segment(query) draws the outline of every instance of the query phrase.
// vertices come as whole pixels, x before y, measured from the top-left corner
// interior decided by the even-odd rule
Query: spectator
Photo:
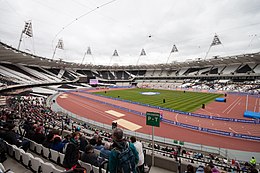
[[[211,169],[212,169],[210,165],[208,165],[204,168],[204,172],[207,173],[212,173]]]
[[[182,155],[186,154],[186,150],[184,148],[182,151]]]
[[[137,171],[136,167],[138,163],[139,159],[138,157],[138,153],[132,143],[128,143],[127,141],[123,139],[123,133],[122,129],[118,128],[115,128],[112,135],[113,141],[114,142],[112,146],[113,148],[110,155],[109,160],[109,169],[110,173],[117,173],[119,169],[122,171],[122,167],[125,167],[124,171],[130,172],[137,173]],[[124,155],[128,157],[126,158],[124,157],[124,159],[129,161],[131,163],[126,166],[127,165],[121,165],[119,164],[124,164],[121,159],[122,157],[119,158],[119,156],[122,156],[121,153],[127,151],[126,155]]]
[[[63,144],[69,143],[71,136],[70,134],[69,134],[65,136],[62,142],[65,143]]]
[[[235,165],[238,172],[240,172],[241,169],[239,161],[235,161]]]
[[[136,137],[135,136],[131,136],[130,139],[131,141],[134,145],[138,153],[139,159],[137,166],[138,166],[139,173],[143,173],[144,171],[144,155],[142,145],[142,143],[138,141],[136,141]]]
[[[248,162],[245,162],[245,163],[241,170],[243,171],[241,172],[248,172],[250,166]]]
[[[15,126],[14,124],[7,124],[7,130],[3,136],[6,141],[10,144],[13,145],[17,145],[18,147],[19,143],[19,142],[17,138],[16,134],[13,130]]]
[[[52,140],[54,137],[54,135],[51,131],[47,136],[45,141],[44,141],[42,145],[47,148],[51,148],[52,143],[53,141]]]
[[[38,127],[37,129],[36,127],[35,133],[32,138],[32,140],[39,144],[41,144],[45,141],[46,137],[43,133],[42,130],[43,128],[42,127]]]
[[[252,167],[250,170],[250,173],[258,173],[258,170],[257,169]]]
[[[98,156],[94,151],[94,150],[93,146],[89,144],[88,146],[87,144],[85,151],[82,156],[81,159],[81,161],[88,163],[90,163],[92,165],[99,167],[100,165],[98,161]]]
[[[98,137],[97,144],[96,142],[95,149],[100,150],[103,148],[104,148],[102,141],[102,138],[100,137]]]
[[[220,173],[220,171],[215,167],[214,166],[211,170],[212,173]]]
[[[190,164],[187,165],[187,169],[186,173],[194,173],[194,167]]]
[[[111,151],[110,150],[111,144],[109,142],[105,142],[104,146],[105,147],[101,149],[100,152],[100,156],[106,159],[110,159],[109,158]]]
[[[13,129],[14,129],[15,125],[13,124],[7,124],[7,129],[8,129],[4,134],[4,139],[10,144],[18,146],[16,147],[20,147],[25,151],[27,151],[30,145],[30,142],[26,140],[20,140],[19,138],[20,136],[15,133]]]
[[[0,138],[0,163],[2,163],[7,159],[6,155],[7,147],[4,141]]]
[[[182,147],[181,146],[177,146],[177,154],[180,155],[181,153],[181,149]]]
[[[97,143],[98,139],[98,135],[97,134],[93,134],[95,135],[89,140],[89,143],[93,146],[95,146]]]
[[[51,149],[56,150],[54,151],[62,152],[65,145],[66,144],[62,143],[62,141],[60,137],[55,137],[52,144],[51,145]]]
[[[197,168],[196,173],[204,173],[204,167],[201,165]]]
[[[73,133],[72,134],[72,138],[71,136],[70,141],[65,147],[65,155],[63,163],[63,165],[66,169],[67,170],[76,168],[78,164],[79,155],[79,139],[80,135],[79,132],[75,132]]]
[[[250,163],[254,168],[256,165],[256,161],[255,157],[252,157],[250,161]]]
[[[80,135],[79,142],[80,140],[80,149],[79,147],[80,151],[85,151],[85,149],[88,144],[88,142],[85,136],[84,135]],[[75,128],[75,132],[80,132],[81,128],[79,126]]]

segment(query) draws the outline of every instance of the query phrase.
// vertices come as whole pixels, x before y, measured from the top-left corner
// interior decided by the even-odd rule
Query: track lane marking
[[[110,114],[106,115],[107,114],[103,112],[105,111],[98,110],[97,108],[87,105],[83,103],[78,103],[80,102],[79,100],[75,101],[73,101],[77,99],[72,98],[70,99],[66,99],[71,102],[72,102],[77,105],[84,108],[85,109],[89,110],[89,109],[94,112],[101,115],[102,116],[111,120],[114,120],[114,118],[112,118]]]
[[[235,133],[239,133],[237,132],[230,127],[229,126],[229,130],[230,130]]]
[[[230,111],[226,112],[228,114],[234,109],[241,100],[243,98],[241,98],[228,110]]]
[[[235,99],[226,109],[222,111],[222,113],[226,112],[229,108],[230,107],[239,99],[239,97]]]

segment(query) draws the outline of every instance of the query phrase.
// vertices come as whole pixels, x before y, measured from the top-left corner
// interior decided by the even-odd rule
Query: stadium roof
[[[164,69],[171,68],[171,69],[185,67],[200,67],[216,65],[225,65],[241,63],[256,63],[256,64],[260,63],[260,52],[256,53],[249,54],[245,54],[233,56],[221,57],[214,57],[210,59],[202,60],[203,59],[198,59],[194,61],[180,62],[165,64],[141,65],[136,66],[132,65],[124,66],[109,66],[99,65],[85,64],[73,63],[60,60],[54,60],[47,58],[34,55],[26,52],[20,51],[10,46],[0,42],[0,62],[3,63],[19,64],[31,66],[40,66],[54,68],[73,68],[96,69],[151,69],[160,68]]]

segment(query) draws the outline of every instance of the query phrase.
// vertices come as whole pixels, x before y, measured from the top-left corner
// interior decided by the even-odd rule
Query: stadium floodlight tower
[[[21,43],[22,42],[23,34],[27,35],[27,36],[32,38],[33,37],[32,24],[31,20],[27,21],[25,21],[25,25],[23,30],[22,31],[19,41],[18,48],[17,48],[19,51]]]
[[[57,45],[55,47],[54,52],[52,58],[53,61],[57,48],[63,50],[64,50],[64,44],[62,39],[59,39]]]
[[[87,49],[87,52],[85,52],[82,60],[81,64],[83,64],[86,57],[87,56],[91,56],[93,61],[93,64],[95,64],[95,61],[91,51],[91,49],[89,46]],[[92,62],[88,63],[91,64],[91,63]]]
[[[142,49],[137,61],[136,66],[138,69],[136,77],[137,76],[138,78],[139,74],[139,66],[138,68],[139,61],[141,57],[142,56],[146,56],[146,53],[144,49],[142,47]]]
[[[178,52],[178,50],[175,44],[174,44],[170,53],[167,59],[166,63],[167,65],[171,56],[174,52]]]
[[[212,46],[222,45],[223,47],[223,45],[219,38],[217,34],[215,32],[214,38],[213,36],[213,40],[210,46],[209,47],[208,51],[207,51],[204,59],[205,61],[209,53]]]

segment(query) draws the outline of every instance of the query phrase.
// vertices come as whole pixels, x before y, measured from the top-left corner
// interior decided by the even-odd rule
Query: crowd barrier
[[[214,134],[225,136],[227,136],[242,139],[252,140],[256,141],[260,141],[260,136],[255,136],[242,134],[238,134],[230,132],[223,131],[206,128],[196,126],[188,124],[177,122],[170,120],[162,118],[161,121],[169,124],[184,128],[193,130],[198,131]],[[121,106],[116,105],[106,102],[91,98],[85,96],[70,92],[70,94],[83,98],[96,102],[102,104],[108,105],[117,109],[118,109],[142,116],[146,116],[145,113],[144,113],[126,108]],[[113,99],[122,101],[120,100],[122,99],[115,98],[113,98]],[[86,93],[91,94],[93,93],[88,93],[88,92]],[[126,101],[129,102],[131,101]],[[181,112],[183,111],[178,111]],[[183,113],[185,113],[184,111]],[[190,112],[189,114],[191,114]],[[220,118],[219,116],[218,118]]]

